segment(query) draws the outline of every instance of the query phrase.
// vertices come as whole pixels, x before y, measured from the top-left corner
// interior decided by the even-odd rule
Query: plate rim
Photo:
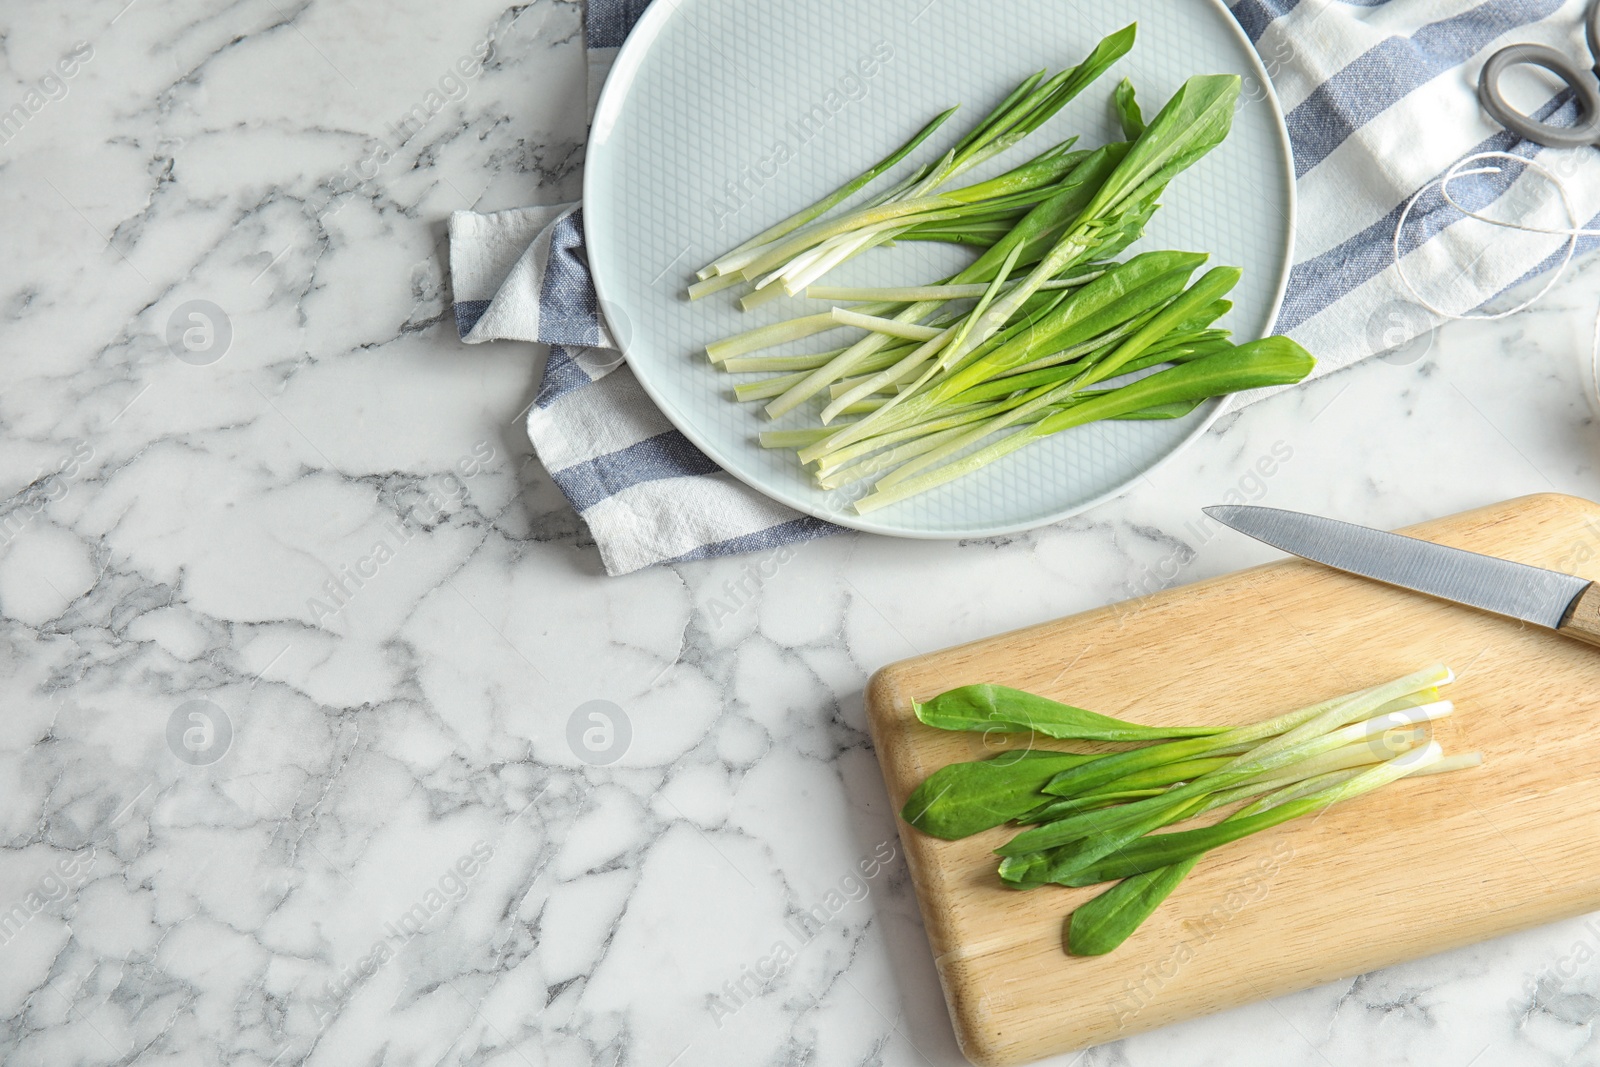
[[[1141,478],[1160,470],[1206,433],[1229,408],[1234,395],[1207,400],[1211,410],[1164,455],[1135,474],[1094,497],[1032,519],[960,530],[909,529],[881,525],[867,515],[829,510],[744,474],[728,461],[718,448],[635,368],[628,356],[629,338],[612,330],[606,308],[613,305],[606,295],[602,270],[586,235],[585,248],[597,300],[596,309],[642,390],[667,420],[722,471],[768,499],[803,514],[845,528],[873,534],[919,540],[952,541],[1009,536],[1051,525],[1081,514],[1122,495]],[[1272,117],[1287,202],[1285,234],[1286,253],[1275,286],[1262,337],[1274,334],[1292,270],[1298,230],[1298,202],[1292,148],[1281,103],[1256,47],[1222,0],[1204,0],[1204,4],[1242,46]],[[594,202],[594,186],[602,169],[592,165],[599,136],[608,135],[611,123],[600,121],[621,106],[616,97],[629,91],[635,72],[664,27],[690,0],[650,4],[618,50],[597,99],[586,141],[581,207]],[[1193,0],[1166,0],[1173,4]]]

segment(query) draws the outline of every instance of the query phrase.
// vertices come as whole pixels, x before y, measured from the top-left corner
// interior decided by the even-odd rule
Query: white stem
[[[862,235],[843,242],[828,254],[812,262],[808,267],[795,271],[786,271],[782,284],[785,291],[792,296],[802,293],[807,286],[831,271],[846,260],[871,248],[891,241],[905,231],[903,227]]]
[[[834,418],[853,403],[876,392],[886,384],[899,381],[922,364],[935,356],[953,340],[957,327],[953,325],[939,331],[925,343],[892,366],[827,405],[819,416],[824,425],[830,424]],[[904,391],[893,396],[881,411],[892,406],[909,393]]]
[[[804,370],[791,374],[774,376],[757,382],[737,385],[734,389],[735,400],[746,402],[767,399],[778,395],[806,376]]]
[[[1410,771],[1407,777],[1416,777],[1430,774],[1450,772],[1478,767],[1483,763],[1483,754],[1480,750],[1474,752],[1445,756],[1435,762]]]
[[[1357,722],[1333,731],[1332,735],[1351,743],[1359,742],[1382,736],[1390,730],[1414,725],[1446,717],[1453,713],[1453,702],[1445,700],[1384,713],[1363,721]]]
[[[765,289],[754,290],[741,297],[739,301],[741,309],[746,312],[751,311],[765,304],[788,296],[787,292],[780,286],[771,286]]]
[[[706,345],[706,354],[713,363],[719,363],[731,357],[834,329],[841,325],[828,313],[819,313],[761,327]]]
[[[980,297],[989,287],[987,283],[936,285],[904,287],[866,288],[811,285],[804,291],[807,298],[825,300],[908,302],[922,300],[948,300]],[[1097,271],[1066,279],[1049,281],[1040,286],[1040,290],[1057,290],[1075,288],[1099,277],[1103,272]]]
[[[960,432],[964,428],[959,426],[931,434],[899,446],[877,456],[872,456],[853,465],[845,461],[817,472],[816,481],[820,488],[831,490],[852,484],[936,446]]]
[[[831,238],[783,263],[755,283],[758,290],[767,287],[795,269],[797,265],[809,265],[840,245],[852,246],[853,242],[865,240],[889,230],[903,229],[907,225],[902,219],[896,218]],[[750,276],[747,270],[741,274],[745,277]]]
[[[792,356],[757,356],[733,357],[726,359],[719,364],[722,370],[732,373],[779,371],[810,370],[823,365],[844,351],[843,347],[829,351]]]
[[[903,322],[878,316],[867,315],[836,307],[831,312],[833,320],[841,325],[854,326],[893,336],[916,341],[928,341],[940,336],[943,331],[935,327]]]
[[[716,276],[694,283],[687,287],[686,293],[690,301],[697,300],[716,292],[739,284],[743,279],[739,274]]]
[[[791,449],[816,438],[817,435],[828,432],[823,428],[810,428],[786,430],[763,431],[758,435],[761,447],[769,449],[783,448]]]

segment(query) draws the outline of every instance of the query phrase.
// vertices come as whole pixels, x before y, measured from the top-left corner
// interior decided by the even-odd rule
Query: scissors
[[[1490,57],[1480,75],[1478,93],[1483,108],[1506,128],[1523,138],[1551,148],[1600,146],[1600,44],[1600,0],[1592,0],[1586,15],[1586,30],[1590,59],[1596,62],[1592,71],[1581,69],[1565,54],[1545,45],[1525,44],[1507,46]],[[1507,68],[1522,64],[1538,66],[1557,76],[1574,92],[1579,109],[1579,123],[1573,127],[1557,126],[1535,120],[1513,108],[1506,100],[1500,88],[1500,81]]]

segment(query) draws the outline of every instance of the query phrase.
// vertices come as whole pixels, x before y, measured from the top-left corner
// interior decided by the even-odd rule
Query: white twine
[[[1417,303],[1431,313],[1443,319],[1459,321],[1475,320],[1488,321],[1503,319],[1532,307],[1548,295],[1565,274],[1573,259],[1580,237],[1600,236],[1600,230],[1581,227],[1566,187],[1559,177],[1537,160],[1499,151],[1488,151],[1470,155],[1456,162],[1438,179],[1423,186],[1408,200],[1395,227],[1391,245],[1392,257],[1397,276]],[[1403,229],[1417,201],[1436,185],[1449,205],[1468,217],[1495,226],[1523,232],[1568,237],[1561,262],[1551,271],[1548,281],[1530,298],[1510,309],[1495,313],[1454,313],[1438,307],[1419,292],[1404,271],[1400,246]],[[1452,196],[1449,183],[1461,177],[1503,173],[1501,166],[1468,167],[1483,160],[1508,160],[1535,171],[1555,188],[1568,221],[1566,228],[1547,228],[1495,217],[1467,209]],[[1597,312],[1591,355],[1591,384],[1595,401],[1600,406],[1600,312]]]
[[[1563,277],[1575,254],[1579,237],[1600,235],[1600,230],[1581,228],[1566,188],[1561,179],[1537,160],[1497,151],[1489,151],[1467,156],[1453,164],[1440,178],[1421,187],[1408,201],[1395,227],[1391,244],[1393,262],[1399,279],[1417,303],[1440,318],[1459,321],[1470,320],[1492,321],[1505,318],[1527,309],[1542,300]],[[1529,299],[1508,310],[1495,313],[1454,313],[1438,307],[1419,292],[1404,271],[1400,247],[1404,227],[1417,201],[1436,185],[1447,203],[1469,217],[1496,226],[1526,232],[1569,237],[1563,257],[1544,286]],[[1466,169],[1470,164],[1489,159],[1507,159],[1532,169],[1551,183],[1558,195],[1569,224],[1567,228],[1552,229],[1490,216],[1464,208],[1451,195],[1448,183],[1461,177],[1501,173],[1503,168],[1494,166]]]

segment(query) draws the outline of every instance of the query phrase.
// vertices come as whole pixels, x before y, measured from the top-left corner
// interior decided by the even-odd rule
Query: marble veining
[[[12,5],[0,18],[0,105],[26,114],[0,130],[0,186],[7,236],[0,281],[6,371],[0,413],[0,1055],[7,1064],[910,1064],[959,1063],[863,718],[860,691],[872,670],[890,660],[1263,561],[1267,549],[1207,527],[1198,509],[1228,494],[1390,526],[1545,488],[1600,497],[1600,441],[1588,367],[1600,268],[1583,264],[1538,309],[1499,323],[1455,323],[1430,340],[1226,417],[1198,444],[1111,503],[1060,525],[994,541],[933,544],[844,534],[783,552],[603,577],[592,541],[530,454],[518,428],[545,354],[532,344],[459,345],[451,327],[442,225],[450,210],[572,200],[581,184],[584,98],[581,6],[566,2],[351,5],[92,0],[84,5]],[[1600,921],[1591,916],[1132,1038],[1060,1064],[1568,1064],[1600,1061]]]

